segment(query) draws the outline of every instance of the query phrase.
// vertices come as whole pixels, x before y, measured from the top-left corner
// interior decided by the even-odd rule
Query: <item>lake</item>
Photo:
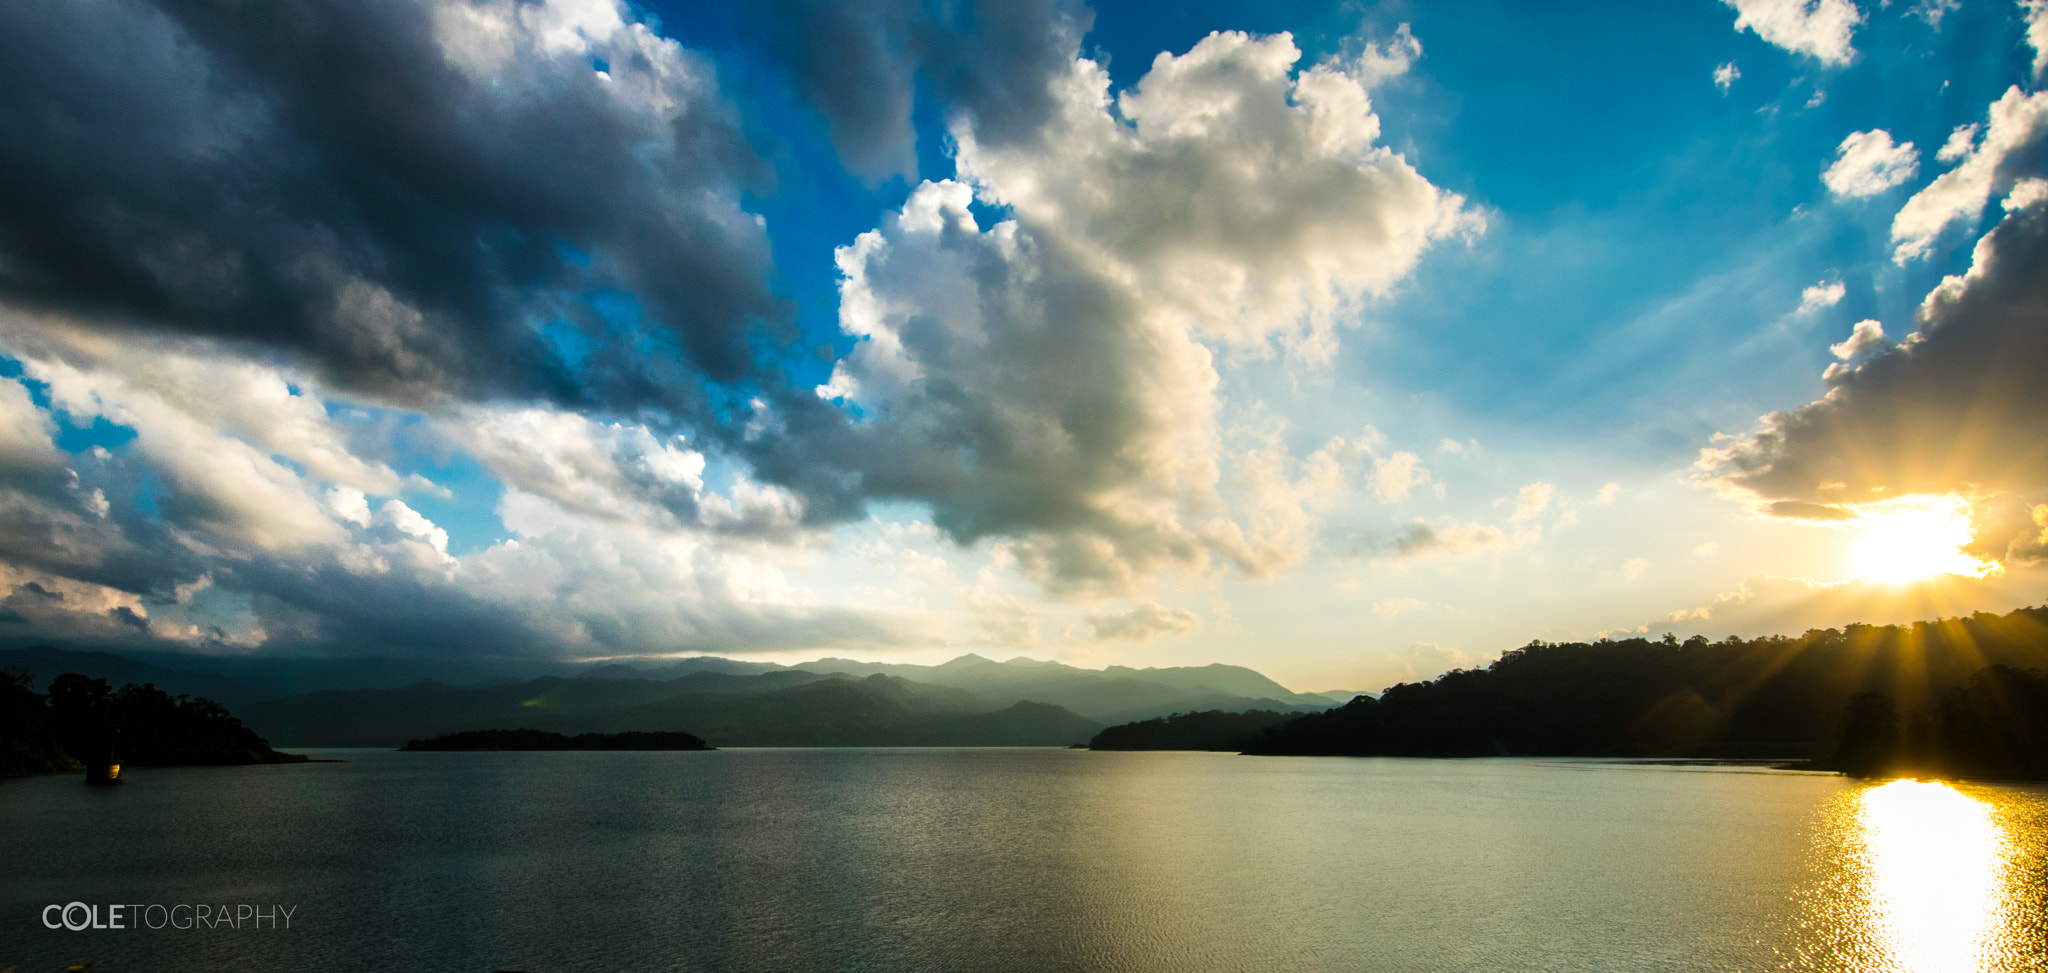
[[[1261,758],[1192,753],[883,749],[617,753],[313,752],[349,762],[291,766],[139,770],[118,788],[90,789],[71,776],[0,780],[0,967],[35,973],[90,959],[101,973],[198,970],[1253,971],[2039,970],[2048,967],[2048,788],[2022,785],[1864,784],[1815,773],[1568,761]],[[126,929],[94,929],[117,903]]]

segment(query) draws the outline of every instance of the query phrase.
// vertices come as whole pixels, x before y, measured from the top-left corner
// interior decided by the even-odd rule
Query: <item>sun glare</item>
[[[1852,564],[1860,577],[1896,584],[1922,580],[1942,573],[1981,578],[1999,569],[1997,562],[1979,560],[1960,550],[1973,539],[1968,506],[1964,501],[1951,498],[1892,505],[1875,512],[1866,512],[1852,553]]]
[[[2007,848],[1990,806],[1945,784],[1899,780],[1861,792],[1861,828],[1872,876],[1871,902],[1876,929],[1894,964],[1885,968],[1935,973],[2004,969],[2001,959],[2013,946],[2000,935],[2005,904]]]

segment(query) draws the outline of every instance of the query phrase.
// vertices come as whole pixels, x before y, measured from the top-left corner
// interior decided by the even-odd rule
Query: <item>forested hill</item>
[[[1259,710],[1250,710],[1239,713],[1212,710],[1178,714],[1110,727],[1097,734],[1089,743],[1090,750],[1173,750],[1240,751],[1251,744],[1262,731],[1296,718],[1298,714]]]
[[[1426,682],[1391,686],[1379,699],[1361,698],[1338,709],[1297,719],[1265,732],[1245,750],[1250,753],[1442,756],[1513,755],[1688,757],[1825,757],[1835,753],[1847,700],[1859,693],[1874,693],[1893,701],[1902,721],[1938,714],[1949,691],[1964,687],[1987,666],[2048,670],[2048,608],[2026,608],[2001,616],[1984,614],[1904,626],[1861,626],[1747,640],[1629,640],[1558,644],[1537,641],[1509,652],[1485,669],[1458,670]]]
[[[183,695],[173,697],[151,684],[128,684],[116,691],[104,680],[66,672],[53,680],[47,694],[35,691],[33,674],[23,670],[0,668],[0,775],[74,771],[93,763],[159,767],[304,762],[304,756],[278,752],[215,701]]]

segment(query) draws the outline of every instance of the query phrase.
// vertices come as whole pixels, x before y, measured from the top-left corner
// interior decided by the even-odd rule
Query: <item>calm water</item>
[[[1526,761],[1408,761],[1026,750],[758,750],[703,753],[347,754],[348,764],[139,771],[120,789],[91,790],[72,777],[0,780],[0,964],[29,973],[91,958],[100,970],[745,970],[1004,971],[2018,970],[2048,968],[2048,789],[2016,786],[1858,785],[1835,777],[1758,771]],[[44,930],[41,908],[73,902],[290,906],[289,928],[171,928],[169,910],[151,914],[165,929]]]

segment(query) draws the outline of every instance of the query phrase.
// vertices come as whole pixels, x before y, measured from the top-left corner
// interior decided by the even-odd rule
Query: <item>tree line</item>
[[[96,762],[143,766],[217,765],[298,762],[307,757],[277,752],[218,703],[202,697],[169,695],[152,684],[128,684],[115,691],[105,680],[68,672],[55,678],[45,692],[36,691],[33,673],[18,669],[0,670],[0,775],[74,771]]]
[[[1342,707],[1277,723],[1236,738],[1245,753],[1453,757],[1509,755],[1665,758],[1802,758],[1855,773],[1923,772],[1987,776],[2048,776],[2048,647],[2048,607],[1902,625],[1861,625],[1750,639],[1648,638],[1562,643],[1532,641],[1482,668],[1455,670],[1433,679],[1389,687],[1377,698],[1363,695]],[[1097,737],[1111,749],[1197,748],[1229,736],[1230,714],[1191,714],[1168,720],[1113,727]]]
[[[1946,690],[1935,709],[1902,714],[1894,698],[1874,691],[1853,695],[1842,710],[1840,742],[1832,758],[1815,765],[1861,777],[1895,777],[1962,776],[2048,779],[2048,673],[1994,664],[1972,675],[1967,684]]]
[[[1109,727],[1094,736],[1087,747],[1092,750],[1176,750],[1241,751],[1255,741],[1262,731],[1296,718],[1299,714],[1262,710],[1250,710],[1240,713],[1216,710],[1176,714]]]
[[[2040,669],[2048,665],[2048,608],[2022,608],[2013,612],[1905,625],[1861,625],[1747,639],[1602,639],[1580,643],[1530,642],[1487,666],[1387,688],[1385,693],[1268,729],[1244,750],[1253,754],[1357,754],[1363,756],[1627,756],[1659,758],[1848,758],[1845,767],[1871,771],[1913,760],[1962,772],[2019,772],[2040,766],[2042,731],[2048,724]]]

